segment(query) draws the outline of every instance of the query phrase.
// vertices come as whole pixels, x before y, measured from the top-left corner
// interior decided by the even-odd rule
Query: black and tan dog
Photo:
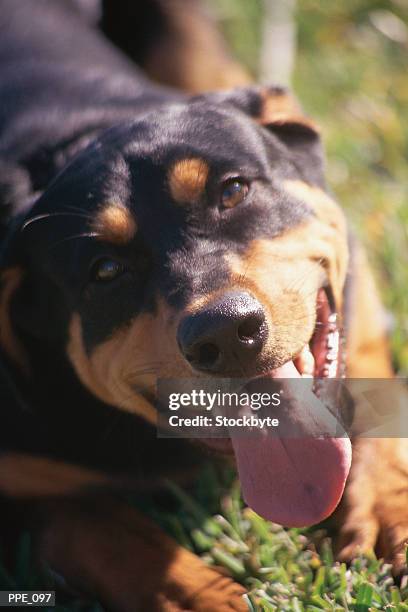
[[[203,565],[199,559],[179,547],[146,519],[105,492],[117,487],[157,482],[200,461],[199,452],[185,442],[155,439],[155,386],[158,379],[197,376],[338,376],[341,365],[340,330],[346,328],[349,375],[381,378],[391,374],[379,303],[360,251],[354,249],[349,262],[348,231],[342,212],[325,191],[319,132],[284,90],[251,87],[194,96],[154,85],[94,27],[74,3],[51,0],[0,0],[0,189],[1,209],[0,380],[1,384],[0,491],[4,500],[32,501],[43,557],[74,585],[94,594],[114,610],[217,611],[245,609],[240,586]],[[224,54],[214,32],[214,51],[202,71],[204,49],[177,1],[170,13],[161,2],[106,4],[104,22],[107,33],[156,77],[191,91],[242,83],[246,77]],[[286,478],[274,484],[259,466],[260,457],[254,449],[253,471],[244,450],[235,448],[249,499],[265,514],[286,524],[314,523],[333,511],[342,493],[350,458],[348,443],[343,439],[302,444],[286,453],[263,453]],[[384,539],[384,553],[397,564],[408,529],[407,485],[401,441],[374,440],[355,446],[355,464],[345,502],[342,556],[349,559],[357,546],[370,547]],[[150,21],[161,24],[152,51],[143,32]],[[133,39],[128,27],[135,10],[144,16]],[[295,457],[304,472],[293,475],[290,466]],[[197,7],[192,2],[190,19],[195,19]]]

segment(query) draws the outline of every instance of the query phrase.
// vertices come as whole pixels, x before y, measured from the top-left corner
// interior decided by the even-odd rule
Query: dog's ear
[[[255,86],[251,87],[240,88],[227,92],[219,92],[211,95],[214,102],[228,104],[250,116],[258,123],[279,139],[287,148],[299,172],[306,181],[322,187],[325,187],[323,156],[323,150],[318,127],[312,120],[305,115],[295,97],[285,88],[273,86],[268,87]]]
[[[26,220],[26,213],[20,213],[11,219],[3,238],[0,253],[0,361],[2,353],[23,375],[28,375],[31,369],[29,356],[23,341],[23,337],[29,336],[33,338],[40,337],[47,340],[54,328],[55,310],[52,302],[56,290],[49,286],[32,264],[31,252],[27,247],[24,231],[24,227]]]
[[[21,223],[17,217],[9,220],[2,233],[2,241],[0,253],[0,363],[3,355],[26,376],[30,369],[27,355],[15,331],[12,314],[13,309],[17,294],[20,292],[24,277],[25,271],[23,266],[19,260],[18,253],[19,231]],[[4,200],[1,201],[3,206]]]
[[[0,266],[0,362],[2,354],[6,356],[9,361],[20,370],[23,374],[27,375],[30,369],[29,362],[26,352],[16,332],[13,321],[13,309],[17,296],[21,289],[24,278],[24,268],[16,263],[12,263],[5,250],[3,250]]]
[[[304,114],[296,98],[287,90],[277,87],[271,87],[259,91],[259,107],[256,119],[261,125],[270,130],[287,146],[298,169],[307,181],[325,187],[324,161],[320,132],[316,124]]]

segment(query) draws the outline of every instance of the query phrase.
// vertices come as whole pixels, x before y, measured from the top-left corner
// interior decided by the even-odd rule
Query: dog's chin
[[[276,381],[290,383],[294,380],[309,379],[308,392],[291,398],[282,415],[285,433],[281,436],[257,435],[233,434],[227,439],[208,439],[201,441],[218,453],[235,456],[245,500],[255,511],[269,520],[289,526],[305,526],[319,522],[331,514],[340,501],[351,464],[351,444],[341,425],[336,435],[328,433],[328,424],[334,416],[319,398],[324,380],[342,376],[341,335],[336,311],[329,291],[322,289],[317,294],[316,315],[316,327],[310,342],[294,358],[262,375],[254,378],[245,386],[246,390],[259,390],[260,386]],[[291,426],[297,433],[291,437]]]

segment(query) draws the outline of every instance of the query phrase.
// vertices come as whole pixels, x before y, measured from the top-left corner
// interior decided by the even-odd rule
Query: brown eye
[[[240,179],[233,179],[226,183],[224,186],[221,197],[222,205],[227,208],[232,208],[236,206],[242,202],[246,197],[248,193],[249,189],[248,184],[244,181]]]
[[[111,259],[105,258],[96,262],[93,266],[91,272],[91,276],[94,281],[99,282],[109,282],[114,280],[124,272],[124,267],[121,263]]]

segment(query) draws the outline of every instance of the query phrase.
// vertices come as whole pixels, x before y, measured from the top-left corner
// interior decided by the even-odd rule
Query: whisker
[[[69,236],[62,239],[51,245],[48,249],[49,250],[50,250],[58,246],[63,243],[71,240],[83,238],[96,237],[100,236],[100,233],[96,232],[85,232],[87,233],[83,233]]]
[[[66,211],[68,212],[59,211],[59,212],[39,214],[26,221],[21,228],[21,233],[34,223],[40,221],[58,216],[68,216],[79,217],[87,219],[90,219],[91,217],[85,213],[72,212]]]

